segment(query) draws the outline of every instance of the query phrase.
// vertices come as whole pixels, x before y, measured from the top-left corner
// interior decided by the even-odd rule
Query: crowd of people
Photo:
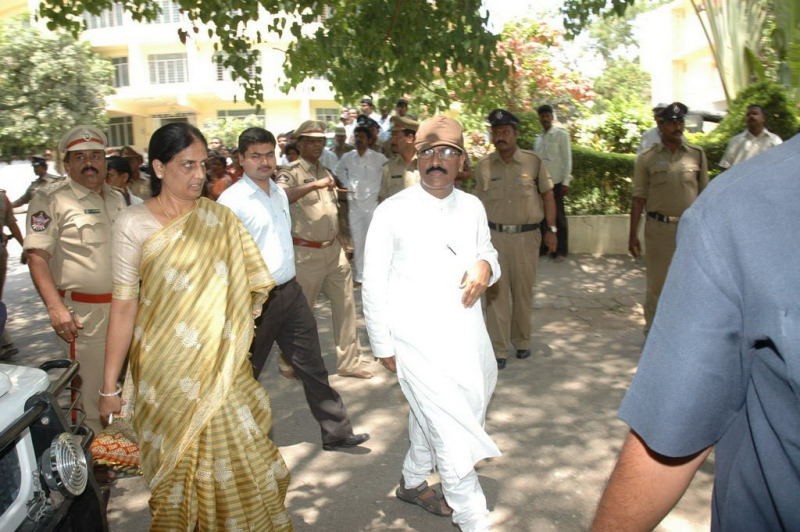
[[[81,362],[82,409],[97,432],[122,410],[122,386],[133,387],[132,419],[140,448],[140,463],[151,492],[153,529],[210,529],[234,526],[255,530],[292,530],[284,500],[291,475],[269,436],[272,424],[269,394],[257,381],[276,343],[280,373],[301,382],[326,452],[364,445],[370,434],[355,432],[341,397],[329,383],[313,309],[320,292],[331,301],[337,375],[364,380],[375,375],[356,330],[356,288],[360,286],[371,355],[396,376],[409,405],[409,446],[396,497],[450,519],[464,531],[489,530],[490,517],[474,464],[501,453],[483,426],[499,370],[506,368],[509,352],[521,361],[530,357],[532,299],[540,254],[562,262],[569,251],[564,201],[573,173],[569,134],[554,122],[554,108],[545,104],[536,109],[543,131],[529,151],[518,146],[520,119],[507,109],[495,109],[486,117],[494,149],[471,165],[460,123],[442,115],[419,121],[400,98],[392,115],[385,99],[377,112],[371,98],[363,98],[359,109],[345,109],[328,147],[325,123],[310,119],[277,136],[260,126],[242,130],[233,149],[186,123],[167,124],[152,133],[145,158],[130,146],[112,151],[102,130],[86,124],[65,132],[59,145],[68,178],[50,175],[44,158],[31,159],[37,179],[16,202],[0,196],[6,224],[23,247],[31,276],[68,355]],[[639,510],[629,471],[652,471],[677,461],[692,473],[714,444],[724,445],[724,475],[715,488],[732,499],[715,499],[714,524],[729,523],[742,507],[755,508],[748,524],[800,523],[798,511],[778,494],[747,504],[747,489],[731,487],[754,474],[739,462],[735,441],[743,432],[771,447],[798,436],[791,421],[768,435],[744,413],[756,408],[764,420],[796,404],[785,388],[800,378],[792,363],[752,362],[753,350],[790,356],[783,342],[786,296],[737,253],[739,245],[758,245],[760,255],[796,253],[778,243],[779,230],[759,239],[752,225],[732,221],[707,194],[734,208],[744,199],[735,190],[761,191],[753,204],[766,211],[756,227],[769,220],[768,210],[783,208],[797,139],[759,160],[776,168],[769,186],[748,187],[746,179],[756,168],[746,161],[782,142],[765,128],[764,110],[755,104],[746,111],[747,130],[732,139],[720,166],[738,168],[710,194],[705,153],[682,136],[687,106],[676,102],[654,108],[655,134],[647,132],[634,166],[629,251],[646,257],[645,348],[641,367],[620,412],[632,428],[594,523],[598,529],[615,529]],[[799,464],[800,456],[791,449],[764,466],[763,448],[747,447],[748,464],[759,462],[759,483],[770,487],[775,469]],[[25,238],[13,222],[12,209],[29,202]],[[640,521],[654,526],[670,507],[665,504]],[[475,181],[472,195],[457,189],[466,173]],[[705,312],[695,298],[719,303],[721,313]],[[749,299],[771,313],[750,319]],[[440,474],[441,492],[426,483],[433,470]],[[638,240],[640,219],[645,219],[645,246]],[[767,406],[759,394],[766,390],[776,397]],[[5,336],[1,356],[16,348]],[[693,413],[691,424],[681,420],[683,410]],[[792,490],[799,478],[777,484]],[[778,390],[764,375],[779,376]],[[708,408],[695,407],[695,393]]]

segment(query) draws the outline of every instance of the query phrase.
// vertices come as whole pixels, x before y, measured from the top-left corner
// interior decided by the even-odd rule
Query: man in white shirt
[[[372,133],[368,127],[360,126],[355,128],[356,149],[344,154],[336,166],[335,173],[349,191],[347,202],[350,228],[353,242],[354,254],[354,280],[357,284],[362,282],[364,263],[364,250],[367,232],[374,211],[377,206],[383,173],[383,166],[387,160],[384,155],[368,148]]]
[[[719,163],[720,167],[727,169],[736,164],[748,159],[782,143],[782,139],[777,135],[771,132],[765,127],[766,117],[764,109],[760,105],[755,104],[748,106],[744,118],[747,128],[730,139],[725,152]]]
[[[489,513],[474,465],[482,459],[499,456],[500,452],[484,428],[485,414],[497,380],[497,370],[479,299],[482,293],[501,276],[498,256],[491,243],[485,211],[477,198],[454,188],[454,182],[465,159],[462,128],[455,120],[439,115],[420,124],[415,140],[421,181],[384,201],[377,209],[368,237],[363,297],[365,316],[374,353],[385,367],[395,373],[410,407],[409,422],[410,447],[404,461],[397,497],[437,515],[450,516],[463,532],[489,531]],[[438,494],[427,483],[427,476],[437,468],[445,497]]]
[[[256,321],[256,330],[251,351],[255,377],[258,378],[273,345],[276,341],[302,383],[311,412],[320,424],[324,450],[333,450],[360,445],[369,439],[369,434],[354,434],[341,397],[329,384],[327,371],[322,360],[316,322],[300,286],[295,279],[295,264],[288,199],[283,189],[275,184],[272,177],[276,169],[275,138],[270,132],[258,127],[251,127],[241,133],[238,143],[240,163],[244,170],[243,177],[219,196],[218,202],[230,208],[237,216],[253,237],[276,284]]]
[[[544,244],[546,228],[541,225],[542,237],[542,245],[540,249],[540,254],[550,253],[551,258],[560,261],[564,259],[568,253],[568,231],[567,220],[564,205],[564,198],[568,192],[569,184],[572,178],[572,161],[571,142],[569,134],[565,129],[553,125],[554,115],[553,108],[549,105],[545,104],[536,109],[544,132],[536,137],[534,151],[541,159],[551,178],[556,205],[557,248],[555,253],[549,252]]]

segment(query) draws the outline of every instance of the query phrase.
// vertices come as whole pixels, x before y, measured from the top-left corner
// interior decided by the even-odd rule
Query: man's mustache
[[[81,173],[85,173],[88,170],[92,170],[96,173],[99,173],[99,170],[96,168],[90,165],[86,166],[81,170]]]
[[[444,174],[448,174],[447,170],[444,168],[440,166],[432,166],[426,170],[426,175],[429,174],[434,171],[438,171],[443,173]]]

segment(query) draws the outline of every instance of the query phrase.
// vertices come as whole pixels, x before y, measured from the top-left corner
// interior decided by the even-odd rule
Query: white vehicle
[[[79,367],[77,361],[55,360],[36,368],[0,363],[0,531],[38,531],[43,530],[76,531],[108,531],[104,496],[93,475],[89,446],[95,434],[82,423],[83,414],[74,408],[74,397],[68,385],[77,375]],[[58,370],[58,375],[51,379]]]

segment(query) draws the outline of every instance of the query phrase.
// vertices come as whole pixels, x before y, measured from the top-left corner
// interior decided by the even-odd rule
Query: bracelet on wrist
[[[98,390],[99,396],[102,397],[111,397],[120,396],[122,392],[122,388],[118,383],[114,392],[110,393],[105,393],[101,390]]]

